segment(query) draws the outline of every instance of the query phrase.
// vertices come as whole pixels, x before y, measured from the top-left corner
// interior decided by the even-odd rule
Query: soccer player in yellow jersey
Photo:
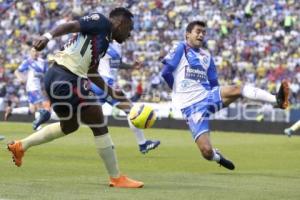
[[[122,43],[129,37],[133,27],[133,16],[131,12],[124,8],[116,8],[109,13],[109,19],[99,13],[94,13],[83,17],[78,20],[71,21],[60,25],[37,39],[33,45],[37,51],[43,50],[51,38],[71,33],[77,33],[64,47],[63,51],[58,51],[50,60],[50,68],[45,76],[45,88],[51,102],[53,109],[60,118],[60,122],[48,125],[24,139],[12,141],[7,147],[13,156],[13,160],[17,166],[21,166],[24,154],[30,147],[42,144],[67,135],[75,131],[79,128],[79,124],[83,123],[89,126],[94,135],[97,151],[104,163],[110,178],[109,185],[113,187],[138,188],[143,187],[143,182],[133,180],[125,176],[120,174],[113,143],[105,123],[101,107],[92,92],[90,92],[90,81],[107,92],[108,95],[121,102],[131,104],[126,98],[122,91],[115,91],[105,83],[98,73],[97,69],[100,59],[104,56],[111,41],[115,39],[118,43]]]

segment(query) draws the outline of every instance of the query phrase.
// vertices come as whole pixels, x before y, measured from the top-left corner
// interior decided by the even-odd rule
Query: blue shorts
[[[119,104],[119,101],[115,99],[114,100],[111,96],[107,96],[107,93],[103,90],[93,83],[91,83],[91,89],[94,94],[98,97],[98,100],[101,104],[108,103],[113,106]],[[115,81],[113,79],[109,78],[104,78],[103,76],[104,81],[111,87],[113,88],[115,83]]]
[[[210,115],[218,111],[224,107],[222,100],[220,91],[220,87],[216,87],[209,91],[209,92],[206,98],[192,105],[181,110],[182,113],[189,126],[194,141],[196,141],[199,136],[204,133],[210,131],[209,126],[209,119]]]
[[[88,79],[80,77],[74,74],[64,67],[54,63],[52,67],[50,67],[45,76],[45,88],[48,95],[54,111],[59,115],[64,116],[69,116],[77,112],[79,105],[86,106],[90,103],[91,105],[95,105],[97,99],[94,95],[90,90],[90,83]]]
[[[37,104],[45,101],[46,99],[46,98],[41,90],[33,90],[35,91],[31,91],[27,92],[28,98],[28,102],[31,104]]]

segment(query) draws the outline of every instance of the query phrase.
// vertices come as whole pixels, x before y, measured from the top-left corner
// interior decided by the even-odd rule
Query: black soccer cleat
[[[222,166],[230,170],[234,170],[235,168],[234,164],[229,160],[224,157],[219,151],[216,151],[216,152],[220,157],[220,161],[218,163]]]
[[[276,94],[277,106],[282,109],[286,109],[289,105],[289,86],[288,81],[284,80],[283,80],[279,89],[278,93]]]

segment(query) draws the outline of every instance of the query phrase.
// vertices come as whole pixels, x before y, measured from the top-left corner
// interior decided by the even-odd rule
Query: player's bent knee
[[[91,128],[92,131],[94,136],[100,136],[108,133],[108,129],[107,126],[103,126],[105,127],[93,128]]]

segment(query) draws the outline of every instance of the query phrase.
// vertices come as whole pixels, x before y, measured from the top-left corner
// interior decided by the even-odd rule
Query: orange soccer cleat
[[[109,184],[110,187],[129,188],[142,188],[144,185],[144,183],[139,181],[134,180],[127,177],[127,176],[122,175],[118,178],[112,178],[111,176]]]
[[[16,166],[20,167],[22,164],[22,158],[24,155],[24,151],[22,147],[22,143],[19,141],[12,141],[11,143],[7,144],[8,151],[9,150],[12,154],[13,156],[12,157],[14,162]]]

